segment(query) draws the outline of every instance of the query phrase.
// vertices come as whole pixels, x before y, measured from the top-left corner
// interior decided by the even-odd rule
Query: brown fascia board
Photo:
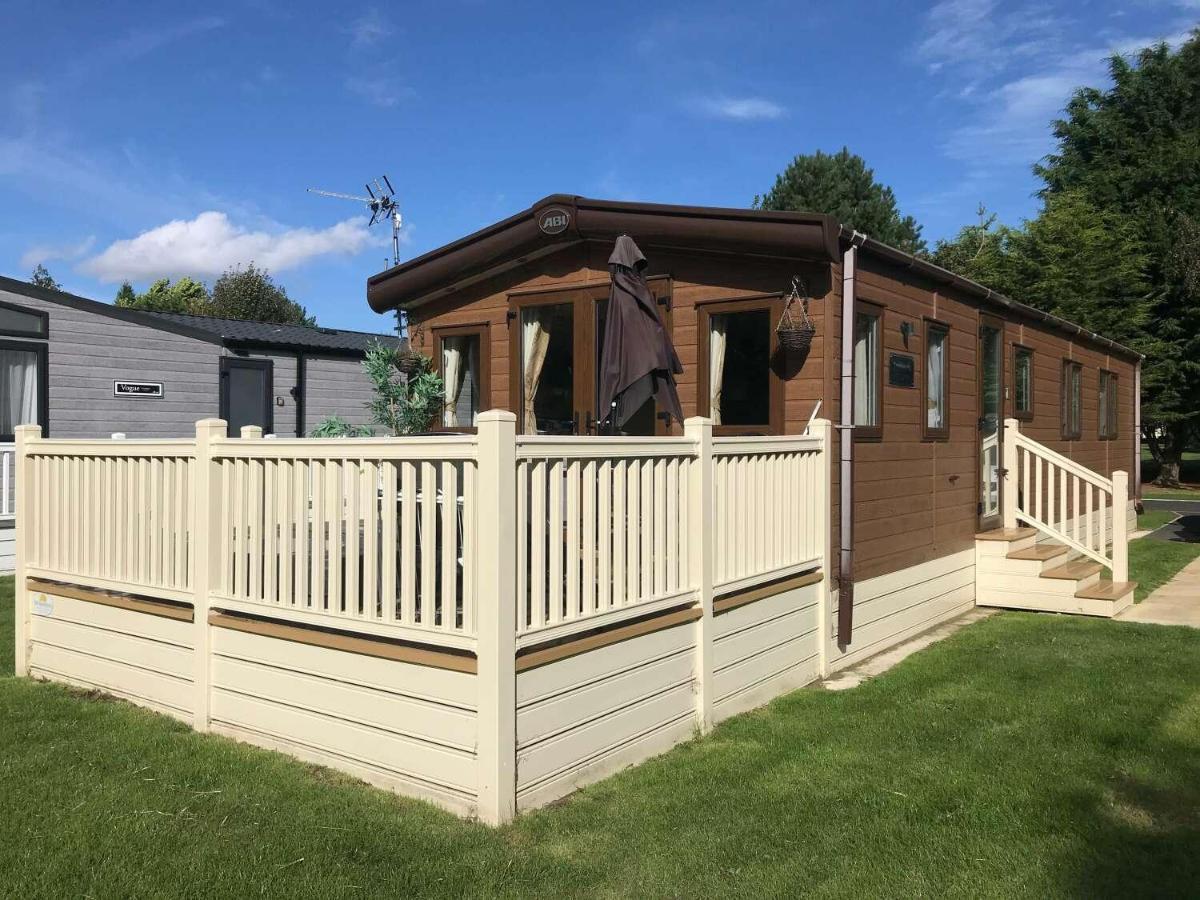
[[[810,259],[832,262],[840,258],[840,225],[830,215],[611,201],[562,194],[548,196],[518,214],[367,279],[368,304],[377,312],[413,307],[534,259],[583,241],[608,241],[629,233],[644,249],[657,247]],[[546,235],[538,226],[540,214],[553,206],[567,209],[571,224],[559,235]]]
[[[1069,321],[1010,298],[980,284],[913,255],[882,243],[860,232],[841,226],[841,243],[844,248],[854,245],[899,267],[912,270],[934,281],[949,285],[967,294],[980,299],[997,309],[1029,318],[1067,336],[1081,338],[1115,353],[1138,361],[1146,357],[1139,352]]]

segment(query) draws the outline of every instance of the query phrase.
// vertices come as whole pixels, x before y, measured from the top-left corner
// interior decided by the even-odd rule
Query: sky
[[[252,262],[265,267],[325,326],[387,332],[392,324],[367,308],[364,282],[391,258],[387,224],[369,228],[360,204],[307,194],[309,186],[360,195],[366,179],[388,174],[404,217],[401,258],[411,258],[521,210],[550,193],[700,205],[749,206],[796,154],[849,148],[863,157],[933,243],[975,220],[981,202],[1011,225],[1037,213],[1037,183],[1030,166],[1053,148],[1050,125],[1078,86],[1106,84],[1106,57],[1162,40],[1177,46],[1200,20],[1200,0],[1002,3],[997,0],[830,3],[825,2],[535,3],[476,0],[339,4],[253,0],[197,4],[0,0],[0,274],[23,279],[41,262],[68,291],[108,302],[126,278],[142,289],[158,277],[193,276],[210,283],[227,268]]]

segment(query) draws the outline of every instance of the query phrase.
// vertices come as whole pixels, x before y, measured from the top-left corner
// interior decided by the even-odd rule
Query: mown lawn
[[[496,832],[276,755],[205,735],[127,704],[86,697],[58,686],[0,678],[0,894],[18,897],[109,897],[722,896],[1116,896],[1193,894],[1200,883],[1200,631],[1007,612],[979,622],[853,691],[798,690],[764,710],[727,722],[714,733]],[[11,643],[9,613],[0,644]]]
[[[1147,509],[1137,516],[1137,526],[1138,530],[1154,530],[1163,526],[1178,518],[1179,514],[1169,510],[1157,509]]]
[[[1129,542],[1129,560],[1130,578],[1139,584],[1135,592],[1135,602],[1140,602],[1158,587],[1166,583],[1185,566],[1200,555],[1200,543],[1190,543],[1156,540],[1147,537]]]

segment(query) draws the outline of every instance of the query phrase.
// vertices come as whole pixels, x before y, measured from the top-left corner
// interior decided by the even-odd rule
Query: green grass
[[[802,690],[561,803],[496,832],[271,753],[210,736],[123,703],[85,697],[59,686],[0,677],[0,894],[25,898],[80,896],[110,897],[705,896],[1114,896],[1195,894],[1200,865],[1200,631],[1006,612],[972,626],[853,691]]]
[[[1175,488],[1161,488],[1151,484],[1159,474],[1160,466],[1153,458],[1148,448],[1143,445],[1141,458],[1143,497],[1151,499],[1171,499],[1182,498],[1200,500],[1200,452],[1188,451],[1182,454],[1180,473],[1180,482],[1191,487]]]
[[[1137,526],[1138,530],[1155,530],[1171,522],[1178,517],[1179,514],[1169,510],[1153,509],[1146,509],[1146,511],[1138,515],[1137,520]]]
[[[1140,602],[1156,588],[1166,583],[1185,566],[1200,555],[1200,543],[1186,543],[1143,538],[1129,543],[1129,559],[1130,579],[1139,583],[1135,593],[1135,601]]]

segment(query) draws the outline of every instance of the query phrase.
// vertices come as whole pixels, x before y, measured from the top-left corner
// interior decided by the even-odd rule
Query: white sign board
[[[114,385],[114,395],[120,397],[143,398],[161,398],[164,394],[164,387],[162,382],[147,382],[115,380]]]

